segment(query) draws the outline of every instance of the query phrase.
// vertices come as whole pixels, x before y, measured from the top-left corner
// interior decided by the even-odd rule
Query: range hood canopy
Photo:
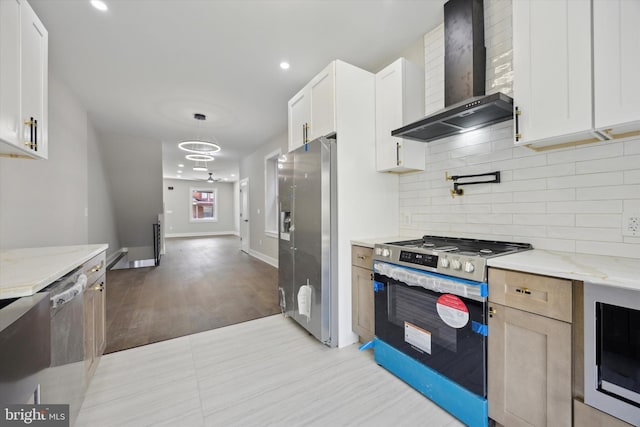
[[[485,96],[485,69],[486,53],[484,43],[484,17],[483,0],[449,0],[444,6],[445,58],[444,62],[445,74],[445,108],[420,120],[393,131],[391,135],[426,142],[492,125],[513,118],[513,99],[500,92]]]

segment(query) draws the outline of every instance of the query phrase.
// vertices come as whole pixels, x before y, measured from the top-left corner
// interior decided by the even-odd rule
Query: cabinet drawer
[[[90,287],[100,276],[104,274],[105,269],[106,265],[106,252],[102,252],[83,264],[82,269],[83,273],[87,276],[87,283]]]
[[[371,270],[372,268],[372,263],[373,249],[371,248],[359,246],[352,246],[352,265],[357,266]]]
[[[489,289],[489,301],[571,323],[572,319],[572,282],[568,280],[526,273],[490,268],[488,277]]]

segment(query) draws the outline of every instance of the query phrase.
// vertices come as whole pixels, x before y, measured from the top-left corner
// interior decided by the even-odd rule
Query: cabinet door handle
[[[30,147],[29,148],[33,149],[33,138],[34,124],[34,120],[31,116],[29,120],[25,120],[24,123],[25,126],[29,126],[29,131],[30,137],[28,142],[26,141],[25,140],[24,145],[28,145]]]
[[[514,290],[518,293],[529,295],[531,294],[531,292],[528,288],[524,288],[520,289],[521,288],[517,288]]]
[[[515,141],[518,142],[521,138],[522,140],[522,135],[519,131],[519,116],[520,116],[522,112],[519,108],[520,107],[515,107]]]
[[[396,165],[399,166],[401,165],[400,154],[400,143],[397,142],[396,145]]]
[[[497,310],[492,307],[491,308],[490,306],[488,311],[489,317],[493,317],[493,315],[497,313]]]
[[[99,284],[94,286],[93,289],[94,290],[98,291],[103,292],[104,288],[104,284],[103,282]]]
[[[34,137],[34,150],[37,151],[38,151],[38,122],[36,118],[34,121],[33,119],[34,125],[33,123],[34,134],[33,139]]]

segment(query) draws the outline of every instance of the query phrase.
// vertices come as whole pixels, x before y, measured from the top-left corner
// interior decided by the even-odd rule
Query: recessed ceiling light
[[[108,10],[108,6],[103,1],[99,0],[91,0],[91,5],[95,8],[103,12]]]
[[[280,63],[280,68],[284,70],[286,70],[290,68],[290,64],[287,62],[284,61]]]
[[[179,169],[180,168],[183,168],[184,166],[184,164],[178,164]]]
[[[178,170],[177,172],[178,174],[182,173],[182,170]]]
[[[231,177],[235,177],[235,174],[231,174]]]

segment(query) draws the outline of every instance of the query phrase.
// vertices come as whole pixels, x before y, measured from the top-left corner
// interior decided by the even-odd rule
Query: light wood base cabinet
[[[505,426],[550,426],[559,427],[572,425],[572,311],[572,281],[498,269],[489,269],[488,397],[489,417]]]
[[[493,313],[489,317],[488,382],[489,417],[506,426],[571,426],[571,325],[567,323],[490,302],[490,309]]]
[[[359,335],[361,342],[366,342],[373,339],[375,329],[373,280],[372,265],[372,261],[373,249],[359,246],[352,246],[352,330]]]
[[[86,380],[88,385],[95,372],[100,358],[103,353],[106,346],[105,319],[105,304],[106,298],[105,291],[106,277],[104,272],[99,278],[85,289],[84,294],[84,345]]]

